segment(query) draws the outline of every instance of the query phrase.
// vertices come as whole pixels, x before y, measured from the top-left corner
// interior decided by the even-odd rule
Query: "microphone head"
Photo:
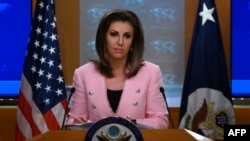
[[[160,87],[160,92],[164,92],[164,88],[162,87]]]
[[[72,92],[70,93],[74,93],[75,92],[75,88],[73,86],[70,91]]]

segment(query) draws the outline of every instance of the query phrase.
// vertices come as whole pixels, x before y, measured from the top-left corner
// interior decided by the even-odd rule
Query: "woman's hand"
[[[86,118],[82,117],[75,117],[74,119],[74,123],[83,123],[88,121]]]

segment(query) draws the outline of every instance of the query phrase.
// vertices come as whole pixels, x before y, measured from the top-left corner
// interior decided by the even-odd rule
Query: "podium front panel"
[[[173,141],[184,141],[182,140],[189,141],[195,141],[195,139],[188,133],[183,129],[141,129],[144,141],[150,141],[154,140],[159,141],[165,141],[169,140]],[[71,141],[83,141],[87,132],[86,130],[53,130],[48,132],[37,136],[31,139],[27,140],[28,141]]]

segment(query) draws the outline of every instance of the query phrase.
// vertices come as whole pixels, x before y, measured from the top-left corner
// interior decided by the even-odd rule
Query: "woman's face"
[[[122,60],[126,59],[130,50],[132,44],[134,32],[133,27],[127,22],[120,21],[116,21],[112,23],[111,24],[106,34],[107,46],[108,52],[110,56],[110,59],[118,60]]]

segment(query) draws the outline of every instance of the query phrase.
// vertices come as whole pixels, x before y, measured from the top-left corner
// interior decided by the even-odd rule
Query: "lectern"
[[[199,140],[206,141],[212,141],[205,137],[199,135],[191,131],[184,129],[160,129],[144,128],[140,128],[129,120],[118,117],[109,117],[94,123],[87,128],[76,128],[69,130],[53,130],[37,136],[26,141],[99,141],[108,140],[131,141],[194,141]],[[85,127],[84,125],[80,127]],[[198,139],[197,138],[198,135]]]
[[[196,141],[196,139],[183,129],[141,129],[142,134],[144,139],[144,141]],[[84,141],[85,136],[87,132],[86,130],[53,130],[48,132],[37,136],[31,139],[30,139],[26,141]]]

